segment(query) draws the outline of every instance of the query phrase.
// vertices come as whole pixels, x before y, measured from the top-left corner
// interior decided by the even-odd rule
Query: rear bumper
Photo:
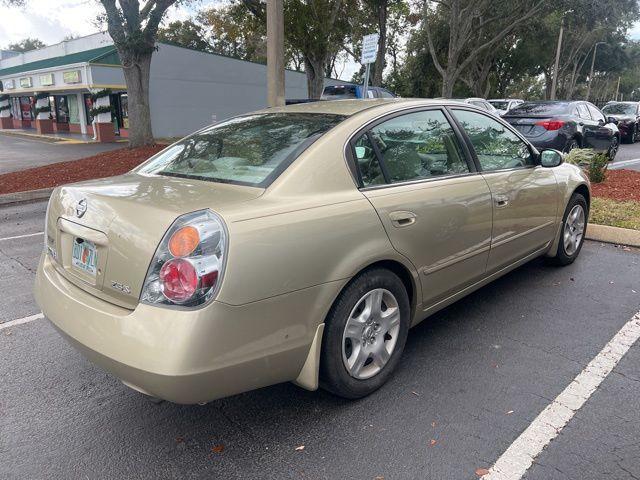
[[[40,261],[35,284],[35,297],[44,314],[70,343],[90,360],[114,375],[131,387],[144,393],[177,403],[191,404],[204,402],[265,386],[296,379],[305,362],[318,325],[323,322],[325,315],[344,282],[334,282],[236,307],[215,301],[200,310],[189,311],[161,308],[140,304],[132,311],[121,308],[92,296],[70,283],[55,270],[46,254]]]
[[[568,139],[565,135],[549,132],[544,134],[537,137],[526,137],[538,150],[549,149],[555,149],[561,151],[563,151],[567,145]]]

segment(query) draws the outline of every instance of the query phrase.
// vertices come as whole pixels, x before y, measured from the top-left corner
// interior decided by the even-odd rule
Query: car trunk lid
[[[255,199],[262,194],[263,189],[187,179],[132,174],[57,188],[50,201],[46,230],[47,248],[53,258],[56,269],[68,280],[80,288],[102,299],[132,310],[137,304],[148,267],[159,243],[170,226],[179,215],[207,208],[218,210],[226,206]]]

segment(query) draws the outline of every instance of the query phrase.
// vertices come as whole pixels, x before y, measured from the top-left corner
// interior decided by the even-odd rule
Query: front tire
[[[408,296],[405,286],[398,276],[386,269],[376,268],[364,272],[353,280],[339,296],[327,317],[323,336],[320,369],[320,382],[322,387],[339,396],[350,399],[356,399],[366,396],[378,389],[389,379],[398,363],[405,345],[410,323],[410,308]]]
[[[573,263],[578,256],[584,243],[584,238],[586,231],[589,209],[586,199],[582,194],[574,193],[568,203],[563,216],[562,228],[556,254],[552,259],[555,264],[563,266]]]

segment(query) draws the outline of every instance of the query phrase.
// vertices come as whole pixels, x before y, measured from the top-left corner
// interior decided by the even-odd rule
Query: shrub
[[[603,182],[606,178],[606,174],[608,167],[609,163],[609,159],[607,154],[601,153],[600,154],[594,155],[591,160],[588,167],[588,174],[589,178],[592,183],[599,183]]]
[[[575,148],[565,155],[565,162],[573,164],[579,166],[586,166],[590,164],[592,159],[595,155],[594,149],[587,149]]]

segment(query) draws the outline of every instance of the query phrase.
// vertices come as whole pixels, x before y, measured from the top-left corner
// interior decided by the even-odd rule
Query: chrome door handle
[[[495,195],[494,198],[495,206],[498,208],[503,208],[509,205],[509,197],[506,195]]]
[[[415,213],[408,211],[394,211],[389,213],[389,217],[393,225],[398,228],[407,226],[411,225],[415,223],[417,217]]]

